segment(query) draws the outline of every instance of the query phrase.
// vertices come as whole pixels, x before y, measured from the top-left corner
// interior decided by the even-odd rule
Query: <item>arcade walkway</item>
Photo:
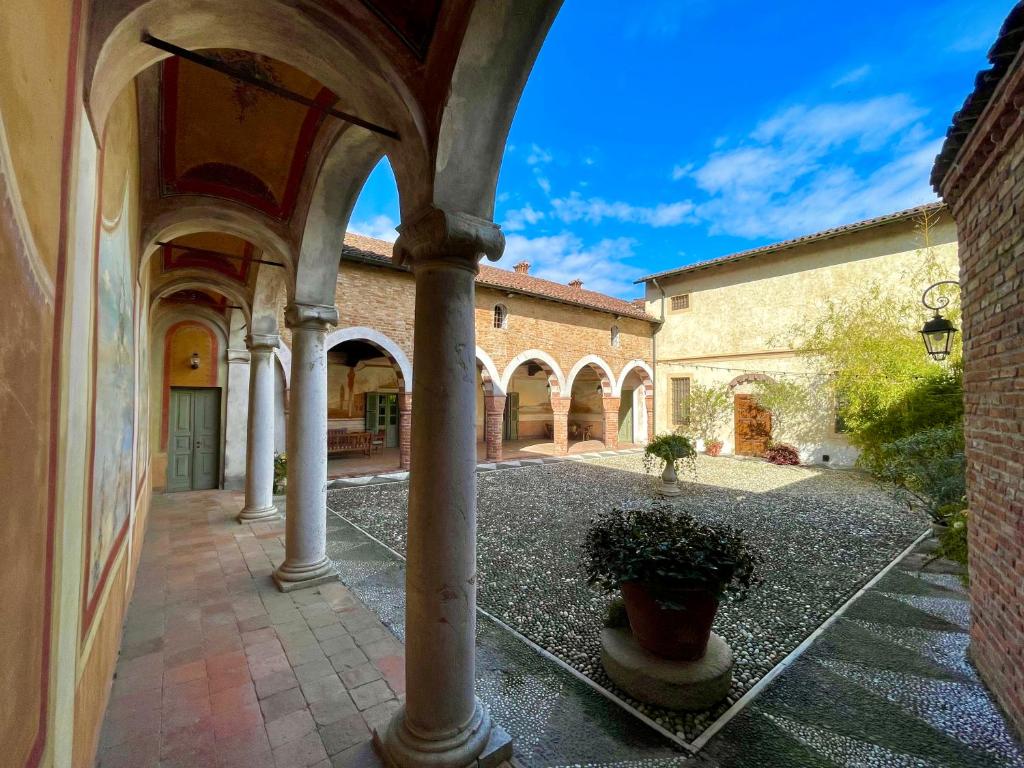
[[[274,564],[283,560],[283,522],[241,525],[233,520],[242,502],[242,494],[217,491],[154,496],[150,521],[101,740],[98,763],[101,768],[167,766],[274,768],[316,766],[342,768],[379,765],[369,744],[371,729],[390,720],[404,691],[404,651],[377,619],[340,582],[282,595],[270,579]]]

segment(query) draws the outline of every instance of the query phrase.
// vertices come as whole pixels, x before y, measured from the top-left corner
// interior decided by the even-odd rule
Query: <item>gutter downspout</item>
[[[664,327],[665,319],[665,304],[666,294],[663,288],[662,288],[655,277],[650,281],[659,292],[661,297],[660,302],[660,324],[658,328],[652,335],[652,368],[655,378],[653,399],[654,403],[653,416],[655,421],[655,425],[652,431],[656,433],[656,418],[658,405],[657,374],[657,333]]]

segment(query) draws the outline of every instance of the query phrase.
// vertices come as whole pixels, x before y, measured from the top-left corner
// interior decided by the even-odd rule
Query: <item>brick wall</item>
[[[476,292],[476,321],[477,343],[493,360],[500,375],[513,357],[528,349],[539,349],[554,357],[566,376],[578,360],[590,354],[602,357],[617,378],[628,361],[641,358],[650,365],[652,326],[646,321],[619,317],[607,313],[496,290],[478,285]],[[364,326],[373,328],[393,339],[412,361],[415,292],[413,275],[395,269],[343,262],[336,289],[336,303],[340,318],[339,327]],[[504,304],[509,313],[506,329],[493,328],[494,305]],[[285,343],[290,344],[290,334],[284,326],[284,296],[279,301],[279,321]],[[619,345],[612,347],[610,331],[613,324],[619,327]]]
[[[1020,734],[1024,734],[1024,265],[1024,125],[1019,113],[1007,121],[997,97],[965,146],[942,186],[944,195],[951,204],[959,230],[963,313],[965,412],[970,516],[969,536],[972,614],[971,653],[980,673]],[[1007,75],[1018,84],[1002,92],[1002,101],[1024,98],[1023,75]]]

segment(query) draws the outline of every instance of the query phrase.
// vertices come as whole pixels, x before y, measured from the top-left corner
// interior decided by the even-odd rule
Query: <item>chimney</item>
[[[583,282],[581,279],[577,278],[568,283],[569,287],[575,290],[582,290]]]
[[[522,274],[528,274],[531,264],[526,261],[520,261],[514,265],[514,272]]]

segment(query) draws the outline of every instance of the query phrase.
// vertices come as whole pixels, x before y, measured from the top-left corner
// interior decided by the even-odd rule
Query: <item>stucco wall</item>
[[[834,431],[834,409],[820,377],[809,375],[815,371],[812,361],[792,353],[804,326],[809,326],[830,301],[849,299],[868,289],[915,295],[934,279],[955,277],[957,270],[956,228],[948,213],[943,213],[932,228],[930,249],[926,249],[912,218],[771,254],[658,281],[668,297],[689,293],[689,309],[673,312],[665,301],[665,323],[657,333],[656,431],[671,431],[671,378],[688,377],[694,385],[723,386],[744,373],[762,372],[777,378],[788,377],[820,391],[822,407],[816,420],[798,435],[779,434],[777,438],[799,444],[804,460],[820,461],[827,455],[831,465],[850,465],[857,455],[844,436]],[[661,293],[648,282],[646,296],[648,313],[661,316]],[[730,413],[719,436],[725,443],[725,453],[734,449],[734,421]]]

